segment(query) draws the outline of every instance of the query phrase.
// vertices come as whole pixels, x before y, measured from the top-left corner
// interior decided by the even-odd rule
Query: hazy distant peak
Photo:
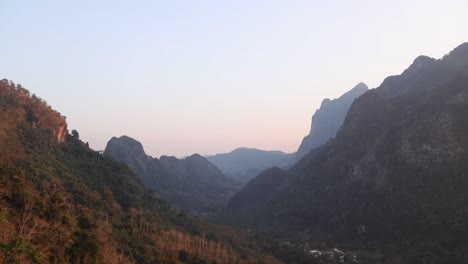
[[[274,166],[283,167],[287,167],[292,164],[294,158],[294,154],[289,154],[279,151],[268,151],[252,148],[240,147],[228,153],[223,153],[205,157],[205,158],[216,166],[227,175],[239,181],[246,182],[258,175],[257,174],[266,169]]]
[[[361,82],[360,82],[347,92],[343,94],[338,98],[332,100],[328,98],[323,99],[322,103],[321,104],[320,109],[322,109],[326,107],[332,103],[332,102],[346,100],[350,98],[354,99],[369,89],[367,85],[365,83]]]
[[[367,84],[363,83],[365,82],[361,82],[357,84],[353,89],[358,88],[356,87],[368,88]]]
[[[277,150],[262,150],[255,148],[242,147],[235,149],[229,153],[239,153],[237,154],[244,153],[278,153],[285,154],[284,152]]]
[[[202,157],[199,153],[195,153],[191,155],[188,157],[199,158],[197,157]]]
[[[196,153],[194,154],[193,154],[185,158],[187,160],[201,160],[206,161],[206,159],[204,157],[197,153]]]
[[[361,82],[360,82],[350,90],[341,96],[340,96],[339,100],[341,98],[346,98],[351,97],[354,99],[358,93],[359,96],[360,95],[369,89],[367,85],[365,83]]]
[[[242,147],[238,147],[240,148],[237,148],[231,151],[231,153],[241,152],[252,151],[259,151],[258,149],[254,148]]]
[[[330,104],[332,101],[331,99],[327,98],[325,98],[324,100],[323,98],[320,108],[323,108]]]
[[[367,90],[369,89],[367,85],[368,84],[363,83],[365,82],[361,82],[357,84],[352,90],[356,89],[363,90]]]
[[[349,108],[356,98],[368,91],[368,87],[364,82],[360,82],[347,92],[342,95],[338,98],[331,100],[327,98],[323,100],[319,109],[313,114],[310,132],[303,140],[296,155],[298,159],[305,155],[312,149],[326,143],[330,138],[334,137],[342,123]]]
[[[162,161],[176,161],[180,160],[178,158],[174,156],[163,155],[158,158]]]
[[[107,149],[123,148],[128,151],[137,155],[146,155],[142,144],[138,141],[128,136],[124,135],[120,137],[112,137],[107,144],[106,150]]]
[[[197,153],[190,155],[183,160],[190,162],[195,162],[201,164],[211,164],[206,158]]]

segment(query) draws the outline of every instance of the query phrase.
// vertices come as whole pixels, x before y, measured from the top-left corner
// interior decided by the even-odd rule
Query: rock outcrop
[[[338,98],[331,100],[327,98],[323,100],[319,109],[313,114],[310,132],[303,140],[296,154],[296,159],[298,160],[308,153],[312,149],[322,145],[335,136],[343,122],[347,112],[354,100],[360,96],[368,90],[367,85],[361,82],[354,87],[349,91]]]

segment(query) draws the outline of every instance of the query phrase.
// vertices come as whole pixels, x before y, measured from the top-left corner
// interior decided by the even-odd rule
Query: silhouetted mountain
[[[142,178],[146,185],[158,193],[172,205],[192,213],[200,213],[209,214],[216,213],[219,209],[223,208],[230,197],[241,188],[241,184],[233,179],[227,177],[215,166],[202,156],[195,154],[184,159],[178,159],[174,157],[163,156],[159,159],[146,155],[141,143],[127,136],[123,136],[119,138],[113,137],[107,144],[104,154],[109,157],[126,164],[135,170]]]
[[[247,225],[266,231],[280,232],[285,236],[315,240],[332,241],[355,247],[363,246],[380,250],[387,254],[386,263],[466,263],[466,255],[459,253],[468,251],[467,207],[468,197],[468,77],[468,43],[464,43],[439,61],[423,56],[417,58],[411,66],[400,75],[388,77],[378,88],[368,91],[357,99],[350,108],[343,124],[336,137],[325,145],[313,150],[288,171],[267,172],[265,176],[252,181],[229,202],[226,216],[231,223]],[[264,194],[263,186],[271,186],[276,180],[281,187],[268,187],[268,199],[259,201],[257,194]],[[244,217],[252,208],[252,203],[257,203],[255,219]]]
[[[251,148],[238,148],[229,153],[225,153],[205,157],[211,162],[221,169],[225,175],[244,183],[247,182],[256,176],[262,171],[275,166],[285,168],[291,166],[294,160],[294,154],[289,154],[279,151],[267,151]]]
[[[260,173],[260,174],[248,182],[248,184],[241,190],[233,196],[229,203],[229,211],[230,215],[235,215],[235,217],[231,220],[235,222],[239,217],[244,222],[252,223],[255,225],[260,225],[263,223],[256,221],[262,219],[257,217],[257,213],[262,211],[268,204],[280,191],[286,187],[291,177],[287,172],[277,167],[273,167]]]
[[[312,149],[326,143],[329,139],[333,138],[341,125],[349,108],[354,100],[369,89],[364,83],[360,83],[349,91],[338,98],[333,100],[327,99],[323,100],[320,108],[315,113],[312,118],[312,124],[310,134],[304,138],[297,152],[289,154],[279,151],[267,151],[251,148],[238,148],[229,153],[218,154],[211,156],[206,156],[207,159],[221,169],[225,175],[245,183],[257,176],[261,172],[269,168],[276,167],[287,169]]]
[[[360,83],[343,95],[336,99],[331,100],[327,98],[323,100],[319,109],[313,114],[310,132],[303,140],[296,154],[297,161],[314,148],[322,145],[335,136],[337,132],[344,120],[347,112],[354,100],[360,96],[368,90],[367,84]]]

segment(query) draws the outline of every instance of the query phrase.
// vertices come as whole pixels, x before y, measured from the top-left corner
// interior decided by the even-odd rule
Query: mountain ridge
[[[327,98],[323,99],[319,109],[315,111],[312,117],[311,126],[309,134],[304,137],[296,153],[296,159],[298,160],[307,154],[311,150],[314,148],[322,145],[335,136],[343,122],[347,112],[354,100],[369,90],[366,83],[360,82],[351,89],[339,97],[332,100]]]
[[[329,240],[357,247],[364,245],[380,247],[383,253],[390,257],[390,263],[423,263],[424,259],[442,263],[460,263],[464,257],[455,254],[466,249],[465,243],[458,243],[466,234],[463,224],[464,211],[460,209],[468,198],[464,189],[468,187],[468,168],[465,161],[468,157],[468,125],[466,118],[468,110],[468,46],[466,42],[438,61],[419,56],[401,75],[387,77],[380,86],[367,92],[355,100],[335,138],[324,145],[311,151],[287,172],[276,172],[289,175],[287,185],[273,192],[265,205],[260,202],[255,209],[255,220],[245,216],[256,202],[248,197],[261,190],[248,185],[243,190],[253,189],[250,193],[234,196],[228,204],[227,217],[232,223],[278,233],[283,236],[315,240]],[[271,179],[280,176],[271,175],[255,185],[270,184]],[[432,248],[442,248],[443,252],[425,250],[424,246]]]
[[[215,263],[283,263],[261,249],[266,243],[259,247],[252,244],[244,234],[225,227],[215,226],[187,216],[171,208],[153,192],[145,188],[140,177],[125,165],[114,161],[89,148],[86,143],[82,142],[77,131],[64,132],[67,120],[43,101],[19,85],[3,80],[0,85],[0,146],[0,179],[0,262],[33,264],[52,263],[106,263],[110,264],[147,263],[188,264]],[[236,244],[230,242],[235,235]]]
[[[274,150],[270,151],[262,150],[254,148],[240,147],[228,153],[223,153],[205,157],[207,159],[221,169],[225,175],[241,182],[246,183],[259,174],[262,170],[277,166],[285,168],[289,167],[294,161],[294,153],[285,153],[281,151]]]
[[[198,154],[194,154],[183,159],[162,155],[159,159],[146,155],[143,146],[139,141],[127,136],[112,137],[108,143],[104,152],[104,155],[126,164],[135,170],[142,178],[145,184],[166,199],[174,206],[194,214],[212,215],[223,207],[228,198],[242,186],[238,182],[225,176],[219,169],[205,158]]]

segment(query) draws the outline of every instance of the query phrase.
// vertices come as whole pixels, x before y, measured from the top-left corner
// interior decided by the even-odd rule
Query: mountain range
[[[312,118],[312,123],[310,133],[303,140],[297,152],[288,154],[280,151],[268,151],[251,148],[239,148],[227,153],[218,154],[205,157],[211,162],[219,168],[225,175],[244,183],[246,183],[255,177],[264,170],[274,167],[278,167],[286,170],[311,150],[326,143],[329,139],[333,138],[343,122],[346,114],[353,101],[369,89],[364,83],[360,83],[338,98],[331,100],[327,98],[323,100],[321,106],[315,113]]]
[[[153,190],[175,207],[186,211],[193,214],[213,215],[225,206],[229,198],[240,189],[242,185],[235,180],[225,176],[220,170],[205,158],[197,154],[192,155],[183,159],[178,159],[174,157],[162,156],[159,159],[148,156],[145,152],[141,143],[134,139],[127,136],[123,136],[118,138],[114,137],[108,142],[105,150],[104,155],[113,159],[124,163],[135,170],[142,178],[145,185]]]
[[[287,168],[294,163],[295,154],[289,154],[279,151],[268,151],[251,148],[238,148],[228,153],[218,154],[211,156],[206,156],[206,158],[220,169],[225,175],[244,183],[246,183],[250,180],[258,175],[262,171],[271,167],[278,166],[278,167]]]
[[[329,241],[350,247],[360,247],[371,248],[386,255],[387,263],[464,263],[467,259],[463,253],[468,251],[466,222],[468,194],[466,190],[468,186],[468,102],[468,43],[464,43],[439,60],[424,56],[418,57],[401,75],[387,77],[380,86],[366,92],[353,103],[334,139],[310,152],[289,170],[273,169],[264,172],[250,182],[230,200],[226,213],[226,221],[239,225],[275,233],[281,237],[301,239],[309,241]]]
[[[7,80],[1,80],[0,86],[0,263],[22,263],[26,264],[57,263],[107,263],[111,264],[138,263],[200,264],[219,263],[284,263],[271,255],[270,245],[258,239],[253,239],[242,232],[225,227],[212,225],[173,209],[153,191],[146,188],[141,178],[125,165],[114,161],[89,148],[86,143],[81,141],[77,131],[68,132],[66,119],[44,101],[21,86]],[[193,157],[196,164],[200,157]]]
[[[167,263],[171,264],[256,263],[289,263],[436,264],[468,262],[468,100],[468,43],[464,43],[439,59],[419,55],[402,74],[388,77],[376,88],[368,90],[364,84],[360,84],[338,99],[325,101],[314,115],[310,135],[305,138],[297,154],[243,149],[206,158],[197,154],[181,159],[165,156],[158,159],[147,155],[141,143],[127,136],[110,139],[104,153],[91,150],[75,130],[69,132],[66,118],[41,99],[23,87],[5,79],[0,82],[0,263]],[[231,170],[237,173],[251,168],[262,171],[256,176],[235,176],[246,185],[223,174],[222,170]],[[218,218],[206,218],[197,216],[213,216],[218,214]]]

